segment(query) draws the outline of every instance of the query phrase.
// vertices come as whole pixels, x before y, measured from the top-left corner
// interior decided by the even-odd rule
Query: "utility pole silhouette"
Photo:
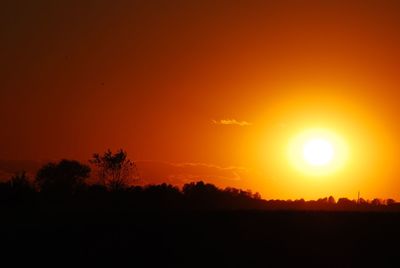
[[[360,191],[358,191],[358,195],[357,204],[360,204]]]

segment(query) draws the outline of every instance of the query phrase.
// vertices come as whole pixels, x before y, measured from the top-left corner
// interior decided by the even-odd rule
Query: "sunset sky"
[[[137,162],[144,183],[168,182],[179,185],[191,181],[204,180],[222,187],[231,186],[260,192],[267,199],[312,199],[328,196],[356,198],[358,190],[364,198],[400,198],[400,160],[398,156],[400,131],[400,1],[339,1],[277,1],[167,1],[43,0],[31,1],[5,0],[0,5],[0,174],[6,175],[14,169],[32,168],[38,163],[65,158],[87,161],[94,152],[123,148],[127,150],[131,159]],[[291,160],[288,151],[292,143],[310,132],[326,135],[337,152],[335,161],[341,164],[314,175],[300,160]]]

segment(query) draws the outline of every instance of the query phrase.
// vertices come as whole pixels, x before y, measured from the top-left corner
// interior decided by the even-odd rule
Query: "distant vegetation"
[[[332,196],[310,201],[301,200],[265,200],[261,198],[260,194],[233,188],[220,189],[214,185],[200,181],[186,184],[181,188],[167,184],[140,186],[135,185],[139,178],[138,172],[134,162],[128,159],[126,151],[121,150],[115,153],[108,150],[103,155],[95,154],[89,162],[91,166],[83,164],[74,160],[62,160],[56,163],[49,163],[40,168],[35,177],[31,179],[23,172],[16,174],[9,180],[0,184],[0,206],[37,206],[42,207],[59,205],[80,209],[101,208],[134,210],[155,209],[179,210],[184,209],[208,209],[241,210],[245,209],[258,210],[338,210],[361,211],[400,211],[400,204],[391,199],[383,200],[379,199],[367,200],[362,199],[356,200],[350,200],[346,198],[340,198],[336,201]],[[87,183],[93,169],[95,173],[95,182]]]

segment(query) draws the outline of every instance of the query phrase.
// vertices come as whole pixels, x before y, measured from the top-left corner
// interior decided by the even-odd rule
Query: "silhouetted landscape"
[[[207,268],[306,267],[400,267],[400,0],[389,0],[0,0],[0,268],[29,267],[83,267],[138,268],[195,267]]]
[[[155,266],[177,267],[202,267],[210,264],[222,267],[245,267],[250,266],[273,267],[288,266],[351,267],[364,265],[395,266],[399,261],[399,252],[396,246],[400,238],[400,204],[392,200],[350,200],[342,197],[336,201],[332,196],[314,201],[296,200],[292,201],[274,200],[263,200],[259,194],[232,188],[221,189],[202,181],[185,184],[181,189],[169,184],[138,186],[128,184],[137,180],[133,162],[128,159],[126,153],[122,150],[114,154],[109,150],[103,155],[96,154],[90,162],[96,173],[99,181],[87,184],[92,167],[73,160],[64,160],[44,165],[33,180],[23,172],[17,174],[7,181],[0,184],[1,230],[3,258],[17,263],[29,260],[52,263],[61,261],[73,265],[84,265],[107,264],[119,266],[136,265],[143,267]]]

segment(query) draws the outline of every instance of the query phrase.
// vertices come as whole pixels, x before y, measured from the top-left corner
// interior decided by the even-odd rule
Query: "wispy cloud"
[[[168,163],[171,165],[177,167],[199,167],[210,168],[220,170],[234,171],[238,170],[239,171],[248,172],[247,168],[239,166],[225,166],[225,167],[217,165],[205,163],[193,162],[187,162],[183,163]]]
[[[238,121],[235,119],[223,119],[219,120],[212,120],[213,124],[220,125],[231,125],[244,126],[248,126],[252,125],[252,123],[245,121]]]
[[[225,186],[240,187],[243,177],[247,177],[250,171],[244,167],[236,166],[221,166],[208,163],[192,163],[188,162],[184,163],[177,163],[153,161],[139,161],[136,162],[142,177],[142,183],[145,184],[164,183],[165,182],[181,186],[186,183],[201,180],[225,187]]]

